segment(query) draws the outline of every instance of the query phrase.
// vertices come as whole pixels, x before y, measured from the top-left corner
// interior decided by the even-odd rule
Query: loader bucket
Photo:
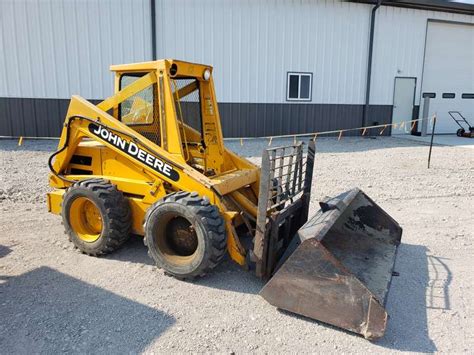
[[[396,222],[364,193],[358,189],[354,189],[319,204],[322,208],[304,224],[296,233],[273,270],[273,275],[259,294],[271,304],[279,308],[327,323],[362,335],[366,338],[372,340],[383,336],[388,316],[384,307],[393,272],[397,249],[401,239],[402,229]]]

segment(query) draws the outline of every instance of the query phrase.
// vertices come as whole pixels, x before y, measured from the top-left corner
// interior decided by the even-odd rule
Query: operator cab
[[[123,90],[128,86],[151,72],[158,72],[158,80],[122,102],[114,110],[114,117],[124,123],[155,144],[166,149],[166,125],[177,123],[180,139],[183,157],[186,163],[207,176],[213,176],[221,170],[211,167],[205,156],[209,154],[204,131],[204,114],[215,114],[210,90],[205,94],[202,89],[203,83],[207,84],[211,78],[211,68],[206,66],[174,61],[169,66],[167,74],[157,68],[158,62],[151,62],[112,66],[111,70],[116,73],[115,88],[116,93]],[[207,140],[211,139],[214,146],[218,143],[217,135],[214,131],[218,127],[212,126],[213,130],[208,130]],[[165,107],[167,100],[166,95],[172,95],[174,107]],[[166,116],[165,112],[169,112],[171,108],[176,119]]]

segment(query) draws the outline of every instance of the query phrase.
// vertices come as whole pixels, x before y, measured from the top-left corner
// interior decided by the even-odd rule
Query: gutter
[[[157,60],[156,36],[156,5],[155,0],[150,0],[151,24],[151,41],[152,41],[151,45],[152,53],[152,60]]]
[[[373,50],[374,32],[376,13],[377,9],[382,5],[382,0],[378,0],[376,5],[373,8],[371,12],[371,18],[369,40],[368,59],[367,68],[366,87],[365,102],[364,111],[363,109],[362,127],[367,126],[369,118],[369,113],[368,115],[370,97],[371,87],[372,63]]]
[[[435,11],[447,13],[453,13],[469,15],[473,16],[474,10],[474,4],[471,0],[471,2],[459,0],[450,1],[442,0],[384,0],[383,3],[384,6],[415,9],[422,10]],[[359,3],[371,4],[372,5],[378,2],[375,0],[349,0],[350,2]]]

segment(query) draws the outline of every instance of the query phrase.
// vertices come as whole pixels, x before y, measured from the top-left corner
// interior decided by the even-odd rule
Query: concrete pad
[[[474,138],[457,137],[456,135],[435,135],[433,142],[433,144],[440,145],[454,146],[458,147],[474,149]],[[425,143],[430,144],[431,136],[432,135],[428,135],[424,137],[419,136],[407,135],[395,135],[392,137]]]

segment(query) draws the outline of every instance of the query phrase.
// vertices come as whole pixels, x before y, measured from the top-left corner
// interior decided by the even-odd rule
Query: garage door
[[[448,111],[458,111],[470,120],[474,126],[474,25],[429,21],[428,26],[425,59],[423,72],[422,95],[431,97],[429,107],[430,116],[436,112],[437,120],[436,133],[454,133],[459,128],[449,115]],[[419,112],[423,112],[422,106]],[[423,99],[421,105],[423,106]]]

